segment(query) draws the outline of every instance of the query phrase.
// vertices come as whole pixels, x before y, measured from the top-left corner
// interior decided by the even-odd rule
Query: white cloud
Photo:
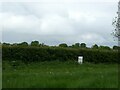
[[[44,16],[46,17],[42,18],[41,26],[40,30],[41,28],[41,32],[48,34],[54,34],[55,36],[55,34],[59,35],[63,34],[61,35],[65,35],[74,34],[74,31],[72,26],[69,21],[69,20],[66,19],[66,18],[56,15],[47,15],[49,16]]]
[[[47,15],[40,19],[35,17],[31,15],[26,16],[22,15],[15,15],[12,13],[0,13],[0,15],[2,15],[1,21],[3,22],[3,28],[4,28],[3,30],[15,31],[20,32],[31,33],[38,34],[42,35],[40,34],[47,34],[47,35],[51,34],[55,35],[56,34],[60,35],[63,34],[61,35],[69,34],[73,34],[74,32],[72,26],[71,26],[69,21],[65,18],[58,15]]]
[[[92,33],[88,33],[81,35],[81,37],[83,41],[87,41],[88,43],[92,43],[90,42],[95,43],[99,43],[99,44],[104,42],[105,40],[103,37],[98,34]]]
[[[77,11],[76,12],[72,11],[74,12],[69,12],[69,18],[77,22],[80,22],[85,21],[87,23],[94,23],[95,22],[97,17],[96,16],[95,17],[93,13],[89,13]]]
[[[90,0],[85,0],[87,2],[84,2],[84,0],[68,0],[63,0],[56,0],[40,0],[40,2],[35,2],[9,3],[8,2],[3,4],[3,11],[0,11],[0,16],[3,16],[0,19],[3,23],[2,22],[2,26],[0,22],[1,27],[4,27],[4,31],[14,32],[28,34],[32,34],[35,36],[31,36],[31,40],[34,39],[38,39],[44,42],[54,43],[58,44],[58,42],[60,43],[64,42],[69,43],[81,42],[85,42],[90,44],[95,43],[103,44],[107,43],[108,38],[109,36],[109,42],[113,43],[112,40],[112,36],[109,35],[111,32],[113,28],[111,24],[115,14],[117,10],[116,2],[114,1],[115,3],[107,3],[102,0],[101,3],[95,1],[89,3]],[[30,40],[30,36],[25,34],[23,38],[20,34],[18,40]],[[8,40],[7,35],[4,40]],[[11,34],[13,37],[17,35],[15,35]],[[35,35],[39,35],[36,38]],[[17,41],[17,37],[15,40]],[[83,2],[85,3],[80,3]],[[12,37],[11,40],[13,39]]]
[[[3,23],[3,30],[7,30],[21,32],[33,32],[31,33],[35,32],[31,30],[34,29],[38,28],[35,26],[40,25],[40,23],[39,19],[38,19],[35,17],[31,15],[26,16],[20,15],[15,15],[12,13],[0,13],[1,17],[2,16],[1,20]]]
[[[72,3],[85,2],[118,2],[118,0],[0,0],[3,2],[36,2],[49,3],[64,3],[62,2],[67,3]]]

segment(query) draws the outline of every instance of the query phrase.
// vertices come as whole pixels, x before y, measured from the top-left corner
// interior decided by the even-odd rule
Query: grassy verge
[[[33,63],[27,64],[27,65],[21,62],[16,62],[18,63],[17,66],[12,66],[12,63],[7,61],[3,61],[3,88],[117,88],[118,86],[118,69],[117,64],[95,64],[85,63],[81,65],[78,64],[74,62],[57,62],[59,61]]]

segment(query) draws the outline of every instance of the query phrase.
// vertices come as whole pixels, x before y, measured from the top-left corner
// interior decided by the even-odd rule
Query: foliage
[[[65,43],[61,43],[63,44],[59,44],[59,47],[67,47],[69,46]]]
[[[109,50],[104,50],[96,49],[98,50],[90,49],[75,48],[71,48],[55,47],[34,47],[30,46],[26,47],[12,46],[3,46],[2,49],[2,56],[3,60],[6,59],[12,60],[10,59],[18,60],[22,60],[27,63],[31,62],[44,61],[48,61],[57,60],[62,61],[75,60],[77,61],[78,56],[81,56],[81,54],[84,58],[84,62],[102,63],[118,63],[118,53],[117,51]]]
[[[10,43],[4,43],[6,42],[2,43],[2,45],[6,46],[10,46]]]
[[[114,18],[113,22],[112,23],[112,24],[114,27],[115,28],[112,34],[116,37],[117,37],[120,42],[120,0],[118,3],[118,13],[117,11],[118,16]]]
[[[23,42],[16,45],[20,46],[28,46],[28,43],[27,42]]]
[[[79,48],[80,47],[80,43],[76,43],[71,46],[71,47],[75,48]]]
[[[80,43],[75,43],[75,47],[80,47]]]
[[[86,44],[85,43],[81,43],[80,46],[82,48],[86,48]]]
[[[96,44],[92,46],[92,49],[98,49],[98,45]]]
[[[31,46],[39,46],[39,41],[32,41],[31,44]]]
[[[100,49],[103,50],[101,49],[106,50],[111,50],[111,48],[107,46],[100,46],[99,49]]]
[[[120,46],[113,46],[113,50],[120,50]]]

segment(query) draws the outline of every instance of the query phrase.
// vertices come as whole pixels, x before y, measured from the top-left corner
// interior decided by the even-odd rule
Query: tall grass
[[[3,88],[117,88],[118,86],[118,71],[117,64],[97,64],[85,63],[81,65],[75,62],[61,62],[57,61],[45,62],[33,63],[27,64],[27,65],[21,62],[16,66],[12,66],[12,62],[4,61],[3,62]]]
[[[0,61],[0,89],[2,89],[2,63]]]

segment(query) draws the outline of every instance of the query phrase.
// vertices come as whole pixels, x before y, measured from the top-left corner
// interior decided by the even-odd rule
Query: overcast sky
[[[111,34],[114,29],[112,25],[113,18],[118,15],[116,14],[117,10],[117,0],[99,0],[101,1],[95,0],[38,0],[40,1],[34,0],[24,0],[24,2],[19,0],[13,1],[13,0],[8,2],[6,0],[1,3],[0,8],[0,30],[2,33],[2,42],[8,42],[10,43],[21,42],[25,41],[30,43],[30,42],[34,40],[38,40],[39,42],[44,43],[48,45],[57,45],[61,43],[66,43],[69,45],[79,42],[79,43],[83,43],[83,42],[87,44],[87,46],[91,46],[94,44],[102,45],[106,45],[110,46],[117,45],[117,41],[114,41],[113,37]]]

